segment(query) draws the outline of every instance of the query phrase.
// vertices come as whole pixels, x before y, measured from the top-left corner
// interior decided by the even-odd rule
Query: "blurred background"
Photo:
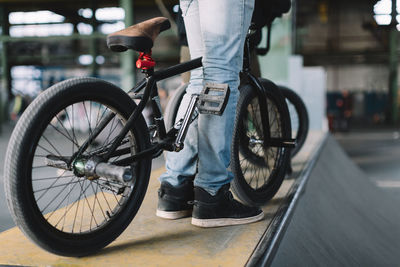
[[[398,56],[400,22],[400,0],[292,0],[292,11],[273,21],[272,30],[271,51],[265,56],[259,56],[261,75],[279,84],[289,86],[302,97],[308,109],[311,130],[330,130],[345,147],[354,160],[367,170],[384,155],[391,166],[397,168],[396,155],[400,155],[398,144],[399,101]],[[155,16],[165,16],[174,22],[179,8],[177,0],[0,0],[0,126],[1,132],[0,147],[5,148],[13,126],[25,108],[39,93],[55,83],[69,78],[81,76],[94,76],[111,82],[128,91],[144,75],[135,68],[136,53],[130,51],[119,54],[111,52],[106,45],[106,35]],[[153,50],[153,57],[157,62],[157,69],[180,62],[180,49],[176,26],[173,27],[159,36]],[[164,107],[169,95],[182,83],[181,77],[174,77],[159,84]],[[377,182],[378,186],[400,189],[400,178],[397,170],[390,173],[390,177],[396,176],[397,183]],[[259,46],[266,46],[266,28]],[[0,208],[5,210],[5,201],[0,196]],[[12,225],[11,221],[1,223],[7,228]],[[373,177],[386,177],[381,171]],[[3,165],[5,149],[0,159]],[[379,132],[373,136],[370,132]],[[379,169],[387,170],[387,166]]]
[[[302,96],[308,107],[318,112],[311,112],[311,129],[329,128],[332,132],[348,131],[351,127],[396,125],[398,118],[398,61],[397,57],[400,4],[396,5],[396,0],[297,0],[292,3],[292,11],[273,23],[271,52],[266,56],[259,57],[262,76],[292,88]],[[118,1],[72,0],[0,0],[0,88],[1,94],[0,121],[15,121],[30,101],[39,93],[58,81],[77,76],[95,76],[112,82],[127,90],[139,79],[141,74],[134,68],[135,54],[131,52],[120,54],[113,53],[107,49],[105,39],[107,34],[144,20],[157,16],[167,16],[174,22],[179,6],[177,0],[122,0]],[[175,27],[158,37],[153,53],[159,68],[179,62],[179,44]],[[160,85],[166,98],[169,92],[179,85],[180,81],[177,77]],[[265,44],[265,34],[260,46]]]

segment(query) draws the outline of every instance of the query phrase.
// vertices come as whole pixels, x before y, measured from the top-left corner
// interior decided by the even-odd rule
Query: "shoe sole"
[[[188,217],[190,217],[192,214],[192,210],[173,211],[166,211],[158,210],[157,208],[156,215],[156,216],[160,217],[160,218],[172,220]]]
[[[257,215],[252,217],[240,218],[228,218],[208,219],[204,219],[192,218],[192,219],[191,223],[196,226],[205,228],[218,227],[236,225],[246,224],[256,222],[261,220],[264,218],[264,214],[262,211],[261,213]]]

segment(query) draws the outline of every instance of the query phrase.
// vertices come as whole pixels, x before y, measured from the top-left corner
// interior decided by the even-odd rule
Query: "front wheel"
[[[134,179],[127,183],[122,183],[103,177],[88,177],[79,173],[79,168],[91,157],[103,155],[136,107],[135,103],[118,87],[98,79],[86,78],[76,78],[59,83],[41,93],[22,115],[14,130],[7,150],[4,173],[6,197],[11,213],[17,226],[32,240],[41,247],[53,253],[66,256],[81,256],[90,254],[104,247],[118,237],[129,224],[137,212],[145,195],[151,170],[151,159],[146,158],[135,162],[130,166]],[[148,130],[143,117],[140,116],[119,146],[129,152],[125,155],[112,157],[109,163],[137,153],[147,148],[150,144]],[[86,149],[79,156],[77,152],[95,131],[108,114],[112,114],[112,118],[97,137],[89,143]],[[49,158],[63,158],[66,164],[72,156],[77,155],[70,168],[60,168],[48,163]]]
[[[288,164],[290,160],[290,149],[284,147],[268,146],[268,137],[290,139],[290,120],[287,108],[283,97],[276,86],[269,81],[261,79],[263,85],[265,89],[269,120],[269,134],[264,134],[261,122],[261,110],[256,90],[250,85],[245,85],[240,91],[234,130],[231,155],[231,166],[235,177],[232,183],[232,190],[245,204],[253,206],[259,206],[264,204],[274,196],[280,187],[286,174]]]

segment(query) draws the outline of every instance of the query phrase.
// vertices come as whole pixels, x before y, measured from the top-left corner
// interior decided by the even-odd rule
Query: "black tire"
[[[166,127],[167,130],[171,129],[174,124],[175,124],[175,120],[177,115],[180,104],[186,91],[186,89],[188,85],[186,82],[185,84],[183,84],[174,91],[169,100],[166,107],[164,115],[164,120]]]
[[[300,150],[304,144],[308,134],[309,126],[309,119],[307,109],[304,103],[298,94],[297,94],[292,90],[288,88],[283,86],[279,86],[279,88],[286,99],[288,107],[291,120],[292,138],[296,139],[296,147],[291,150],[291,156],[294,157]]]
[[[126,93],[112,84],[94,78],[76,78],[59,83],[40,94],[21,116],[13,132],[6,154],[4,177],[6,197],[11,213],[17,226],[32,240],[47,251],[64,256],[84,256],[95,252],[104,247],[118,237],[136,215],[146,192],[151,169],[151,157],[140,160],[131,166],[135,178],[133,182],[125,186],[101,177],[92,181],[85,177],[77,177],[74,172],[50,167],[44,163],[44,156],[53,154],[65,156],[71,156],[84,141],[103,115],[105,110],[110,110],[117,114],[105,129],[103,134],[89,146],[85,153],[93,155],[99,152],[110,143],[117,128],[125,122],[136,106]],[[140,116],[128,134],[121,146],[130,148],[131,154],[146,149],[150,144],[148,130],[144,119]],[[90,129],[81,129],[82,121],[86,117]],[[118,159],[114,157],[110,161]]]
[[[246,204],[252,206],[261,206],[270,200],[276,193],[280,187],[285,176],[290,158],[290,149],[282,147],[269,147],[265,149],[263,145],[256,141],[264,141],[260,119],[260,112],[256,93],[250,85],[244,85],[240,91],[240,95],[237,107],[231,154],[231,167],[235,177],[231,184],[233,192]],[[261,79],[263,85],[266,91],[270,124],[270,136],[275,137],[290,138],[291,131],[289,114],[283,97],[278,88],[271,82]]]

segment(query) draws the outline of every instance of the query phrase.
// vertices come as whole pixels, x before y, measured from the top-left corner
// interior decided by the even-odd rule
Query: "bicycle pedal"
[[[222,116],[228,101],[230,93],[230,89],[228,85],[229,84],[206,83],[199,97],[198,106],[197,104],[198,109],[201,114],[210,114]]]

